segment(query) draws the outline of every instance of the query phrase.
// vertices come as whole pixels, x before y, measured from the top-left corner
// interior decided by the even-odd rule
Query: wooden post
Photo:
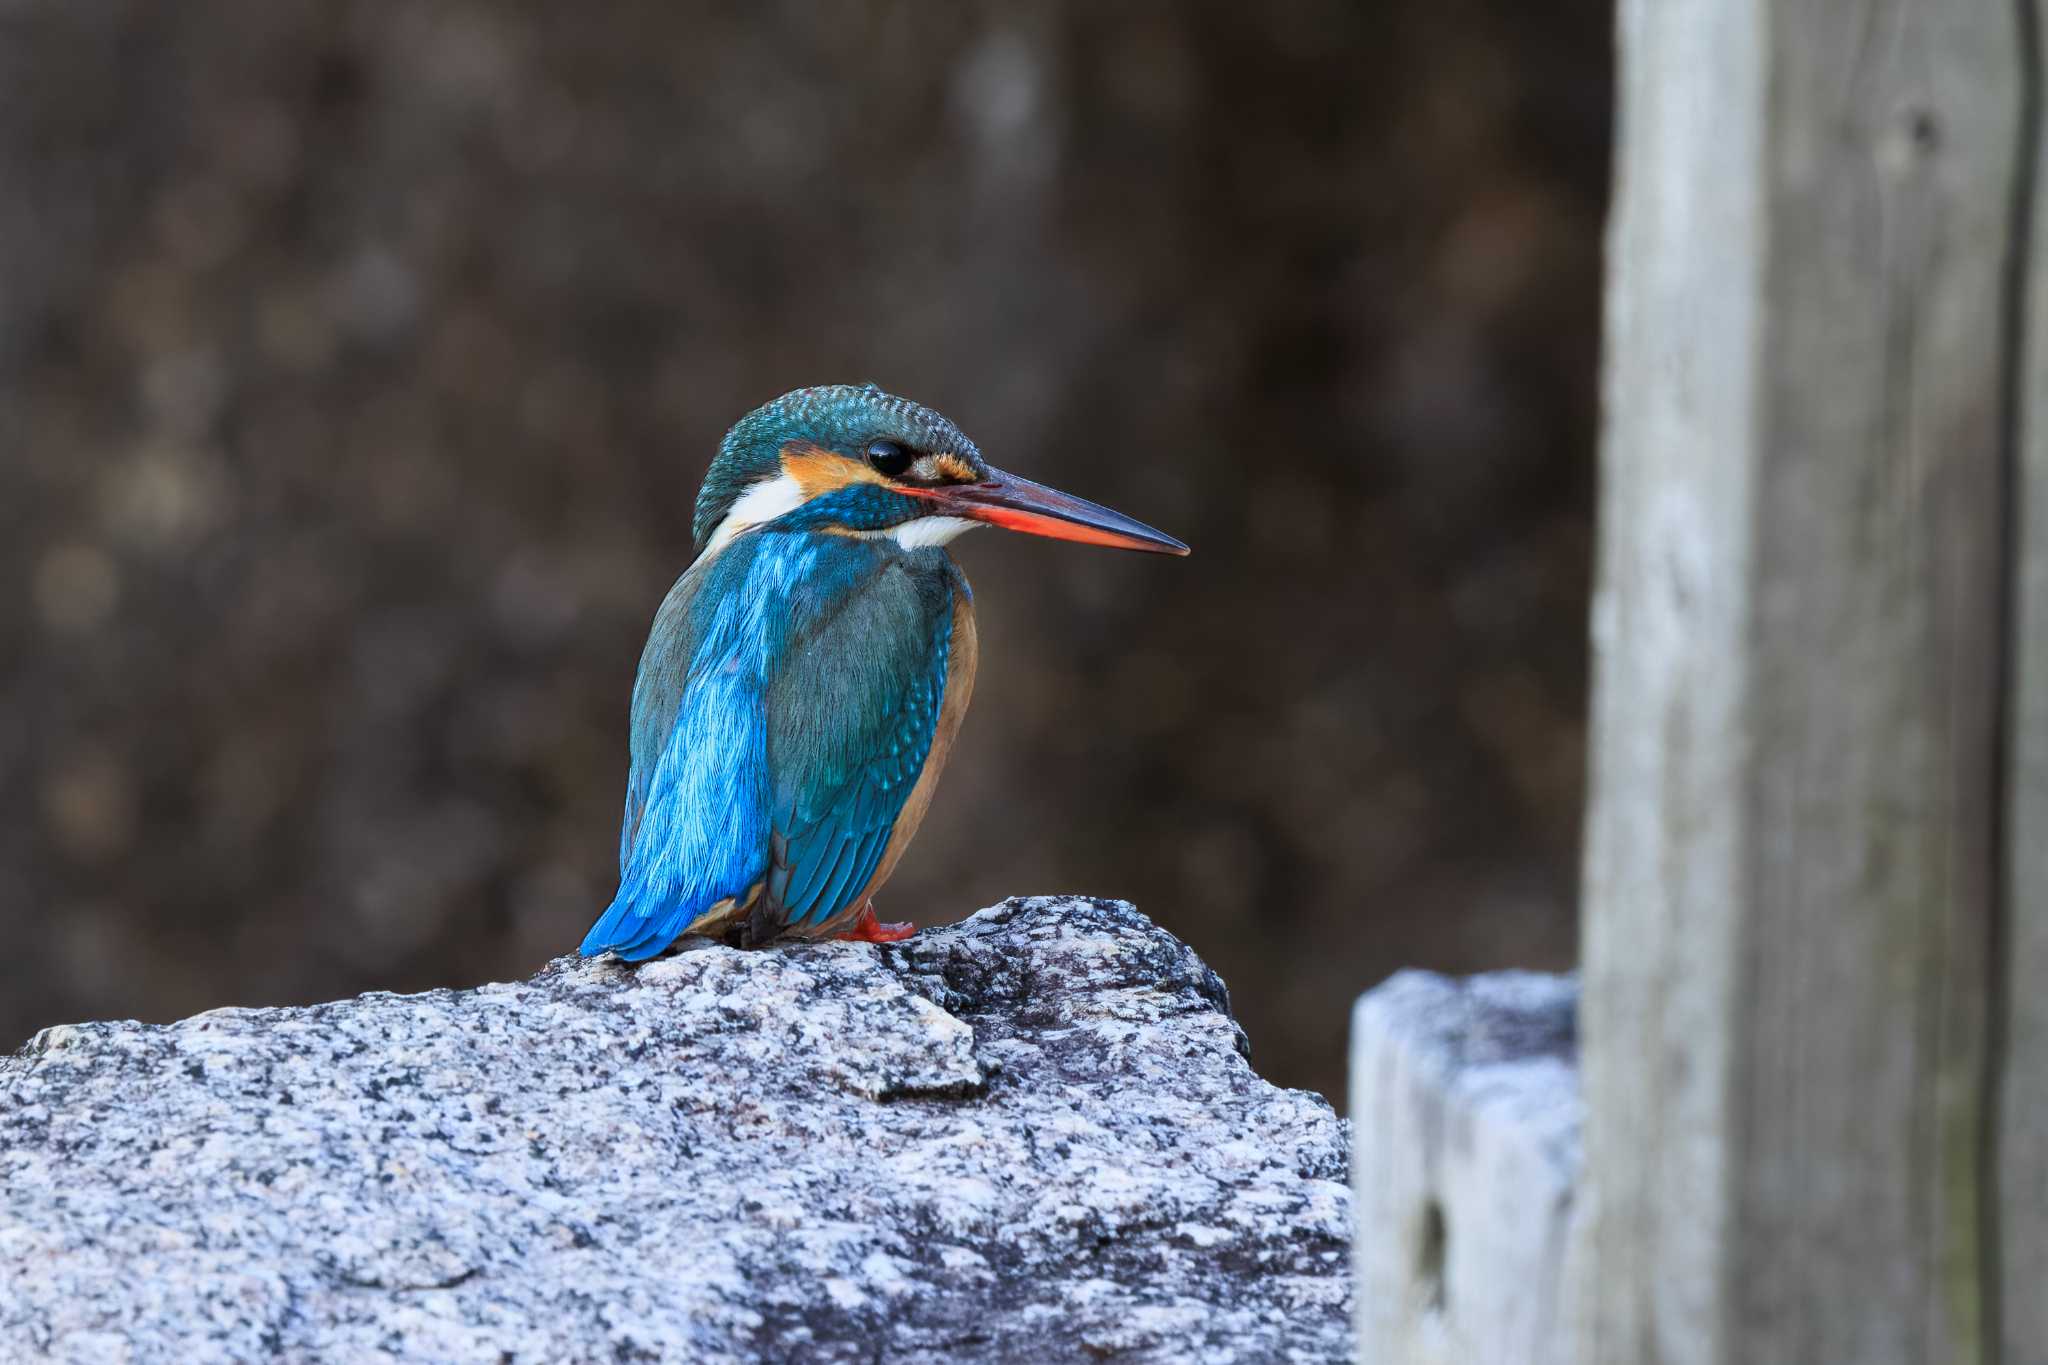
[[[2041,1155],[2048,1105],[2048,687],[2048,369],[2039,221],[2036,0],[1622,0],[1621,142],[1610,244],[1593,768],[1586,865],[1584,1064],[1588,1128],[1571,1282],[1578,1360],[1626,1365],[2040,1361],[2048,1358],[2048,1170]]]
[[[1353,1013],[1351,1082],[1355,1234],[1353,1248],[1359,1362],[1375,1365],[1566,1365],[1569,1356],[1562,1295],[1582,1114],[1576,1064],[1576,983],[1572,978],[1513,972],[1457,979],[1407,970],[1362,996]]]

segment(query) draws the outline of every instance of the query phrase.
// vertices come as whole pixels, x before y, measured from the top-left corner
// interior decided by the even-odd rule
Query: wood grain
[[[2048,1365],[2048,1145],[2048,944],[2048,142],[2043,141],[2041,72],[2048,69],[2048,44],[2038,6],[2026,12],[2021,38],[2033,53],[2028,101],[2029,130],[2021,149],[2033,157],[2014,198],[2014,232],[2025,234],[2030,248],[2009,273],[2010,329],[2019,340],[2009,362],[2015,376],[2006,412],[2016,456],[2016,483],[2008,525],[2014,538],[2011,596],[2012,678],[2007,721],[2009,803],[2004,830],[2008,873],[2002,987],[2005,1026],[1996,1050],[1997,1254],[2001,1275],[2002,1365]]]
[[[1622,138],[1610,248],[1593,769],[1586,863],[1587,1172],[1575,1284],[1579,1359],[1604,1362],[1912,1362],[1989,1360],[1999,1308],[1995,1114],[2002,907],[1999,830],[2007,684],[2005,502],[2013,452],[2015,196],[2023,187],[2024,25],[2010,0],[1942,4],[1626,2],[1622,7]]]

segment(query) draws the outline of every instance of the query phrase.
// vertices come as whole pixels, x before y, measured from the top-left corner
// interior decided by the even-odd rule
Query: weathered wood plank
[[[1377,1365],[1465,1365],[1469,1362],[1564,1365],[1568,1344],[1562,1300],[1566,1241],[1579,1159],[1581,1107],[1576,1061],[1576,982],[1571,978],[1513,972],[1459,979],[1409,970],[1360,997],[1353,1015],[1351,1089],[1356,1232],[1353,1247],[1360,1360]]]
[[[2032,245],[2025,262],[2011,273],[2012,330],[2019,334],[2020,350],[2012,359],[2017,379],[2008,414],[2018,455],[2013,530],[2012,682],[2006,734],[2010,750],[2005,835],[2008,873],[2003,1002],[2006,1013],[1997,1086],[1998,1218],[2004,1365],[2048,1365],[2048,140],[2042,135],[2042,74],[2048,70],[2048,37],[2037,5],[2024,34],[2033,44],[2031,123],[2021,143],[2033,149],[2032,169],[2015,204],[2016,229],[2028,232]]]
[[[2009,312],[2002,293],[2011,256],[2023,69],[2013,2],[1623,0],[1622,138],[1610,250],[1593,769],[1586,866],[1585,1056],[1588,1178],[1576,1276],[1579,1359],[1603,1362],[1913,1362],[1986,1360],[1994,1327],[1988,1073],[1998,919],[1999,722],[2004,678],[2001,505],[2008,455]]]

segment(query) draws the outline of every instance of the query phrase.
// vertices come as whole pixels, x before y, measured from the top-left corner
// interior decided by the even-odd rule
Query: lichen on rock
[[[1275,1088],[1255,1075],[1221,981],[1186,946],[1119,901],[1015,899],[897,946],[832,943],[743,952],[704,942],[640,969],[564,957],[527,982],[409,996],[378,994],[307,1008],[218,1010],[167,1026],[106,1022],[46,1030],[0,1069],[0,1357],[92,1361],[417,1358],[441,1361],[708,1360],[1341,1360],[1349,1357],[1349,1217],[1344,1126],[1318,1096]]]

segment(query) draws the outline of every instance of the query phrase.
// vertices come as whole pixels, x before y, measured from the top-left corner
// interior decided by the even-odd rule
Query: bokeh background
[[[957,548],[979,591],[985,658],[975,705],[931,819],[882,903],[886,915],[942,922],[1009,894],[1074,890],[1131,897],[1223,971],[1266,1075],[1340,1095],[1348,1002],[1395,967],[1560,966],[1571,959],[1582,754],[1599,253],[1610,114],[1606,0],[1138,3],[556,4],[18,0],[0,14],[0,1048],[46,1024],[518,977],[573,945],[613,887],[629,681],[652,609],[688,558],[690,500],[718,435],[741,411],[798,384],[871,379],[953,415],[997,463],[1123,508],[1196,546],[1178,563],[982,533]]]

